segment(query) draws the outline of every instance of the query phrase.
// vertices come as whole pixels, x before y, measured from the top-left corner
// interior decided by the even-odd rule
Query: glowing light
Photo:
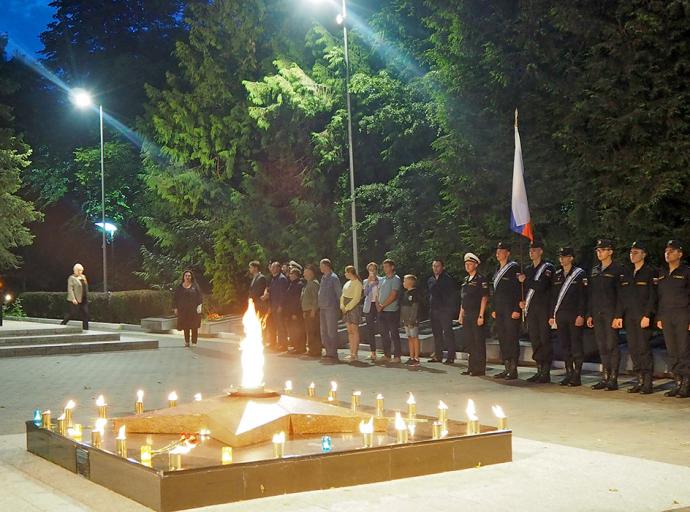
[[[64,409],[66,410],[70,410],[75,408],[76,404],[73,400],[69,400],[65,406]]]
[[[194,396],[194,401],[201,401],[202,399],[202,394],[200,393],[196,393]]]
[[[293,384],[291,380],[287,380],[285,383],[284,388],[284,392],[287,394],[291,393],[293,389]]]
[[[416,402],[413,394],[410,391],[409,396],[406,402],[408,405],[412,405],[416,404]]]
[[[101,407],[105,406],[106,404],[105,400],[103,395],[99,395],[96,400],[96,406]]]
[[[492,411],[494,415],[498,418],[506,418],[506,415],[500,405],[496,405],[492,406]]]
[[[261,323],[258,316],[257,316],[253,300],[249,300],[247,310],[243,317],[244,337],[240,345],[242,369],[243,370],[241,387],[247,389],[256,389],[264,387],[264,359],[262,333]]]
[[[331,387],[331,391],[333,392],[337,392],[337,390],[338,386],[336,381],[331,381],[330,385]]]
[[[5,302],[11,302],[12,298],[12,295],[8,293],[4,297]]]
[[[71,95],[71,99],[75,105],[79,108],[87,108],[91,106],[93,102],[91,96],[88,92],[83,89],[74,89]]]
[[[96,419],[93,431],[100,432],[102,436],[103,435],[105,431],[105,426],[107,425],[108,421],[107,419],[103,418],[99,418],[97,419]]]
[[[442,400],[440,401],[439,402],[438,409],[443,410],[447,410],[448,408],[447,404],[445,404]]]
[[[470,398],[468,401],[467,409],[466,407],[466,412],[468,420],[473,421],[477,421],[478,419],[477,415],[476,414],[476,409],[474,401]]]
[[[143,402],[144,392],[143,390],[138,390],[136,394],[137,394],[137,401],[139,402]]]
[[[116,439],[122,440],[126,439],[126,431],[125,433],[126,428],[125,425],[123,425],[119,428],[118,433]]]
[[[171,391],[173,392],[169,393],[168,398],[169,401],[176,401],[178,398],[178,396],[176,392],[175,391]]]
[[[401,430],[406,430],[407,428],[406,424],[402,417],[400,412],[396,410],[394,425],[396,430],[400,431]]]

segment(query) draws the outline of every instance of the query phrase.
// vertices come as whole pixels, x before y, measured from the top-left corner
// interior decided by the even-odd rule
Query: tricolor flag
[[[515,150],[512,189],[511,230],[533,241],[533,235],[526,191],[524,180],[524,170],[520,139],[517,123],[517,109],[515,115]]]

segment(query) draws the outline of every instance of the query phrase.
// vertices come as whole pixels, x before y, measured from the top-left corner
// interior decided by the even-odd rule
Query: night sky
[[[51,20],[54,9],[48,5],[52,0],[0,0],[0,32],[9,36],[8,52],[12,53],[19,49],[32,56],[36,54],[42,47],[39,37]]]

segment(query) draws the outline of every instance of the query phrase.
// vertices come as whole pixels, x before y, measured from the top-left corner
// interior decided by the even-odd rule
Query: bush
[[[147,290],[133,290],[106,293],[100,292],[89,293],[89,300],[90,320],[100,322],[138,324],[142,318],[154,316],[165,316],[172,315],[172,295],[170,291]],[[68,307],[65,292],[27,292],[20,295],[24,311],[28,317],[51,318],[62,318]]]

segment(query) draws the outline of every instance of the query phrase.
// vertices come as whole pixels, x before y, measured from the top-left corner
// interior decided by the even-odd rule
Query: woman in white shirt
[[[343,319],[347,327],[350,350],[350,356],[345,359],[351,362],[358,360],[358,349],[360,340],[359,331],[359,326],[361,319],[361,312],[360,305],[363,289],[360,279],[354,266],[347,266],[345,269],[345,277],[348,280],[343,287],[340,302],[340,307],[343,314]]]

